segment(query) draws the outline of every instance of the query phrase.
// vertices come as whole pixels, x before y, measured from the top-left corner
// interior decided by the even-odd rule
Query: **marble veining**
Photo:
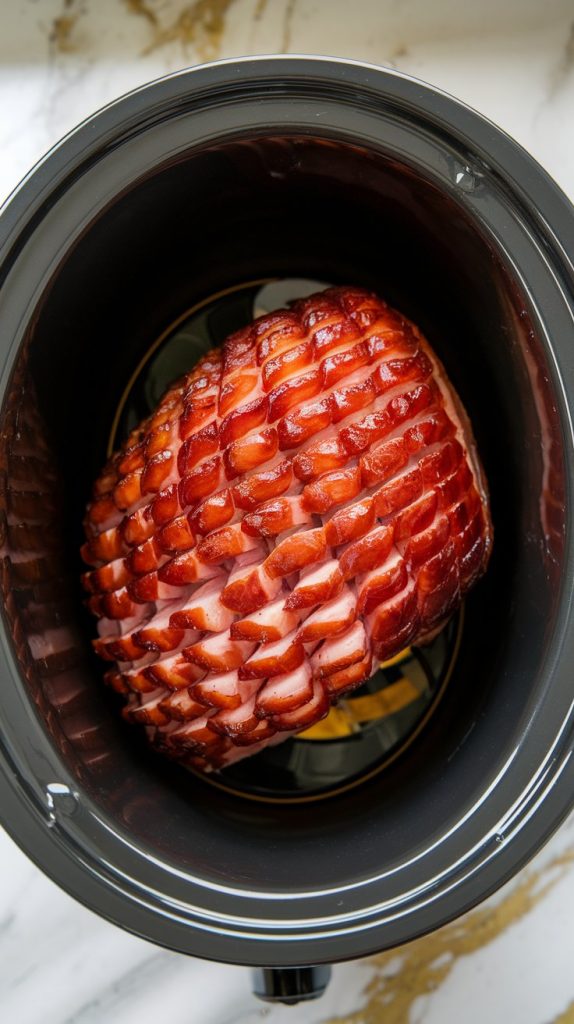
[[[471,104],[508,131],[542,163],[574,199],[574,3],[570,0],[484,0],[479,4],[441,0],[265,0],[1,0],[0,21],[0,202],[57,139],[103,104],[157,76],[209,58],[282,51],[332,54],[381,63],[427,80]],[[0,834],[0,999],[3,1019],[22,1024],[145,1024],[166,1019],[172,1024],[345,1024],[435,1024],[464,1023],[574,1024],[574,978],[572,967],[574,900],[574,822],[571,818],[525,871],[493,898],[455,923],[398,951],[336,967],[330,988],[322,1001],[293,1008],[266,1008],[252,999],[247,970],[187,958],[154,947],[115,928],[68,897],[39,872],[4,833]]]

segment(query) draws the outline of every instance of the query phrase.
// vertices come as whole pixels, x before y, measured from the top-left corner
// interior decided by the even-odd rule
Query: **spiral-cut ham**
[[[171,756],[201,770],[218,769],[306,728],[327,714],[331,704],[366,680],[381,661],[436,634],[487,566],[492,540],[487,492],[468,419],[440,363],[416,327],[371,293],[357,288],[332,288],[257,320],[208,354],[166,393],[157,410],[129,438],[103,469],[87,511],[83,557],[93,568],[83,576],[90,608],[99,618],[98,654],[113,664],[106,679],[126,697],[125,718],[145,724],[153,744]]]

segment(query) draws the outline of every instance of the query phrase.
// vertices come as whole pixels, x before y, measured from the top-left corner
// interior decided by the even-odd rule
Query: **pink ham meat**
[[[358,288],[333,288],[261,318],[230,337],[168,391],[155,413],[136,429],[103,470],[86,513],[83,555],[91,569],[83,576],[90,606],[99,618],[98,653],[116,664],[105,676],[126,698],[125,718],[145,725],[156,748],[197,769],[216,770],[308,727],[327,714],[331,704],[367,679],[380,661],[437,634],[486,567],[492,542],[487,490],[468,419],[439,362],[417,328],[374,295]]]

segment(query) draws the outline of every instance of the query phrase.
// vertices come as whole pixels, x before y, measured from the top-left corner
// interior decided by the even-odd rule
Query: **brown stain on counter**
[[[74,35],[78,20],[84,11],[83,5],[76,0],[64,0],[61,14],[53,19],[49,35],[49,42],[57,53],[74,53],[78,48]]]
[[[284,14],[282,39],[280,52],[287,53],[290,51],[292,39],[292,26],[297,0],[287,0]]]
[[[76,48],[71,38],[77,20],[77,16],[61,16],[54,19],[50,35],[50,41],[59,52],[67,53],[74,52]]]
[[[177,5],[174,13],[166,12],[166,5],[160,0],[117,0],[118,7],[123,6],[129,13],[146,21],[149,27],[151,38],[142,53],[146,54],[173,43],[180,43],[185,50],[193,45],[200,60],[210,60],[219,56],[226,25],[227,12],[236,0],[195,0]],[[51,23],[49,39],[56,53],[67,54],[84,52],[90,50],[89,39],[83,41],[77,38],[77,23],[81,16],[89,12],[88,0],[64,0],[61,12]]]
[[[158,25],[158,19],[156,14],[150,6],[145,0],[123,0],[130,12],[144,18],[154,27]]]
[[[161,22],[151,3],[146,3],[141,0],[125,0],[129,9],[135,14],[146,17],[153,30],[153,38],[143,52],[148,53],[171,43],[178,42],[184,47],[194,46],[202,60],[213,59],[219,55],[223,35],[225,30],[227,13],[235,0],[195,0],[191,3],[185,3],[173,18],[165,23]]]
[[[361,1009],[348,1016],[332,1018],[323,1024],[407,1024],[415,1001],[432,993],[446,981],[458,959],[469,955],[488,945],[532,911],[564,877],[574,863],[574,846],[556,857],[543,870],[527,872],[512,891],[495,906],[479,907],[460,919],[399,949],[392,949],[370,958],[368,962],[375,972],[364,993],[366,1001]],[[574,1024],[574,1002],[556,1019],[555,1024]]]

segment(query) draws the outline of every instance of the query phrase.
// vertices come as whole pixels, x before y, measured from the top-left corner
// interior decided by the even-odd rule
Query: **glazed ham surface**
[[[410,644],[426,642],[443,626],[488,562],[492,535],[485,484],[467,417],[441,366],[417,328],[368,291],[336,287],[262,317],[207,354],[191,372],[170,388],[156,411],[129,438],[103,469],[87,511],[83,557],[92,568],[83,577],[90,607],[99,619],[96,651],[113,665],[105,678],[126,697],[125,718],[145,725],[155,746],[188,765],[207,770],[219,768],[308,727],[327,714],[331,704],[366,680],[380,663]]]

